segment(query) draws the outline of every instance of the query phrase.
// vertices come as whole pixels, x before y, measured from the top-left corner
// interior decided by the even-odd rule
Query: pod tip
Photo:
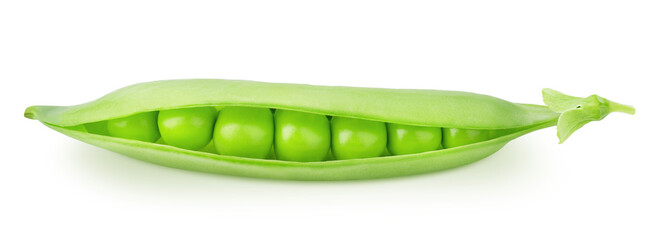
[[[37,112],[34,107],[27,107],[24,113],[24,117],[30,119],[36,119],[37,115]]]

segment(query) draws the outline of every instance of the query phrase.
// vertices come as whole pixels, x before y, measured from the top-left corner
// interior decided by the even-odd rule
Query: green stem
[[[608,105],[610,112],[618,112],[634,115],[635,113],[636,112],[634,107],[630,105],[622,104],[610,101]]]
[[[635,108],[629,105],[620,104],[595,95],[592,95],[585,98],[575,97],[567,95],[551,89],[546,88],[542,92],[544,101],[549,108],[553,111],[560,114],[557,124],[557,133],[560,143],[564,142],[571,134],[586,124],[592,121],[599,121],[606,117],[610,112],[621,112],[633,115],[635,112]]]

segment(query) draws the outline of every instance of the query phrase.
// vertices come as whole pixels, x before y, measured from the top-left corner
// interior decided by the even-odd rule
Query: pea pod
[[[574,131],[591,121],[601,120],[611,112],[635,113],[633,107],[616,103],[595,95],[585,98],[571,97],[550,89],[542,90],[546,106],[513,103],[494,97],[467,92],[428,90],[365,88],[273,83],[235,80],[197,79],[159,81],[136,84],[117,90],[91,102],[73,106],[31,106],[25,110],[25,117],[38,120],[50,128],[81,141],[135,158],[164,166],[213,173],[263,178],[303,180],[344,180],[392,177],[437,171],[467,164],[484,158],[496,152],[511,140],[536,130],[557,125],[560,142],[564,142]],[[106,131],[83,131],[93,124],[132,117],[138,114],[199,107],[214,107],[218,109],[231,106],[300,112],[339,118],[350,118],[384,123],[388,126],[412,126],[416,129],[443,129],[439,131],[432,130],[437,145],[430,148],[402,148],[395,145],[399,149],[425,149],[421,152],[409,151],[380,155],[376,149],[371,157],[339,159],[339,156],[352,156],[338,150],[334,160],[324,160],[322,147],[315,158],[292,161],[292,157],[253,158],[218,154],[214,151],[191,150],[169,145],[163,141],[139,140],[112,136]],[[439,137],[449,129],[481,131],[489,138],[470,138],[452,146]],[[331,141],[329,126],[320,122],[319,140]],[[453,134],[451,140],[472,134]],[[414,144],[413,142],[396,140],[395,144]],[[349,131],[344,125],[337,128],[339,132]],[[281,146],[282,151],[301,149]],[[363,130],[355,126],[353,131],[364,134]],[[291,121],[295,121],[285,117],[282,122]],[[264,155],[268,146],[260,150]],[[357,146],[344,143],[341,146]],[[270,137],[274,134],[260,134]],[[261,129],[274,129],[270,126]]]

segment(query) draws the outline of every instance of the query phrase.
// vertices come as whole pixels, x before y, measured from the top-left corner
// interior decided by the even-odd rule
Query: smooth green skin
[[[331,140],[332,152],[335,158],[340,160],[345,159],[351,159],[377,157],[382,156],[387,144],[387,132],[385,123],[351,118],[337,117],[332,117],[331,124],[332,139]]]
[[[283,110],[275,110],[275,150],[277,158],[281,160],[303,162],[320,161],[324,161],[330,148],[330,128],[329,121],[326,116],[302,112]]]
[[[468,92],[410,89],[394,89],[320,86],[301,84],[271,83],[249,81],[213,79],[196,79],[194,80],[168,80],[135,84],[110,93],[94,101],[69,107],[44,106],[34,106],[27,110],[25,115],[30,118],[38,118],[42,121],[60,126],[69,126],[112,119],[143,112],[202,106],[241,106],[260,107],[300,111],[324,115],[347,117],[383,122],[392,122],[409,125],[477,129],[501,129],[521,127],[528,127],[558,116],[558,114],[543,106],[513,103],[490,96]]]
[[[156,142],[160,137],[159,129],[157,124],[158,112],[154,111],[152,112],[147,112],[135,114],[127,117],[113,119],[108,121],[108,129],[110,133],[110,136],[147,142]]]
[[[449,148],[461,146],[484,141],[490,139],[490,130],[482,130],[466,129],[446,128],[442,128],[442,144],[444,148]]]
[[[273,121],[273,116],[269,108],[236,107],[224,107],[220,112],[214,130],[214,145],[216,150],[219,154],[233,156],[262,159],[268,157],[273,143],[274,128]]]
[[[214,125],[217,115],[217,111],[212,107],[198,107],[196,108],[188,108],[165,110],[159,111],[158,118],[158,123],[159,131],[163,140],[166,144],[190,150],[197,150],[206,146],[212,139]]]
[[[32,106],[26,109],[24,116],[30,119],[36,119],[53,129],[78,140],[141,160],[169,167],[189,170],[248,177],[301,180],[345,180],[393,177],[438,171],[463,165],[479,160],[495,152],[511,140],[531,132],[558,124],[558,137],[565,137],[589,120],[599,120],[610,112],[634,113],[634,108],[596,97],[578,99],[547,89],[543,90],[544,101],[548,106],[512,103],[496,98],[478,94],[450,91],[383,89],[302,85],[229,80],[201,79],[160,81],[137,84],[117,90],[94,101],[74,106]],[[164,145],[71,130],[66,127],[128,116],[136,113],[190,107],[229,105],[253,106],[301,111],[319,114],[413,125],[470,129],[515,129],[511,133],[486,141],[454,148],[404,155],[318,162],[298,162],[243,158],[182,149]]]
[[[388,145],[388,149],[392,155],[401,155],[425,152],[440,149],[441,139],[441,128],[431,127],[415,126],[391,123],[387,124]]]
[[[492,129],[494,130],[489,130],[489,134],[488,132],[490,138],[495,138],[509,134],[522,130],[523,129]]]
[[[107,121],[99,121],[97,122],[90,123],[84,124],[84,125],[87,131],[90,133],[101,135],[110,135],[107,125],[108,124]]]
[[[531,127],[509,135],[487,141],[456,148],[413,154],[372,158],[311,162],[300,162],[245,158],[221,155],[175,148],[170,146],[99,135],[90,134],[66,129],[61,127],[44,123],[49,127],[73,138],[100,147],[143,161],[174,168],[227,175],[273,179],[323,181],[351,180],[384,178],[404,176],[438,171],[453,168],[474,162],[493,154],[511,140],[533,131],[555,125],[555,119],[546,123]]]

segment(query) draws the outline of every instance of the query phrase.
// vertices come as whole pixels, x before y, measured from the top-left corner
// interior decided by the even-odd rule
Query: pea
[[[87,131],[90,133],[101,135],[110,135],[107,125],[107,121],[97,121],[99,122],[95,122],[84,124],[84,125]]]
[[[489,140],[490,131],[488,130],[461,129],[452,128],[443,128],[443,144],[444,148],[449,148],[461,146],[478,142]]]
[[[149,142],[154,142],[161,136],[158,128],[157,121],[158,112],[154,111],[152,112],[148,112],[140,113],[123,118],[113,119],[108,121],[108,129],[111,136],[142,141]]]
[[[435,127],[429,127],[406,125],[391,123],[387,123],[388,143],[388,149],[392,155],[400,155],[418,153],[440,149],[441,139],[441,128]]]
[[[331,118],[332,144],[332,151],[336,159],[350,159],[376,157],[381,156],[386,147],[387,141],[387,135],[385,123],[352,118],[338,117]]]
[[[219,154],[226,155],[253,158],[266,158],[269,154],[273,141],[273,116],[268,108],[238,107],[225,107],[220,110],[214,132],[214,145],[216,150]]]
[[[275,111],[275,150],[278,159],[283,160],[304,162],[324,160],[330,148],[330,129],[329,122],[326,116],[302,112],[279,109]]]
[[[212,107],[197,107],[195,108],[187,108],[167,110],[160,111],[158,115],[158,126],[162,139],[169,145],[191,150],[197,150],[202,148],[208,144],[212,137],[212,133],[217,115],[216,110]]]

